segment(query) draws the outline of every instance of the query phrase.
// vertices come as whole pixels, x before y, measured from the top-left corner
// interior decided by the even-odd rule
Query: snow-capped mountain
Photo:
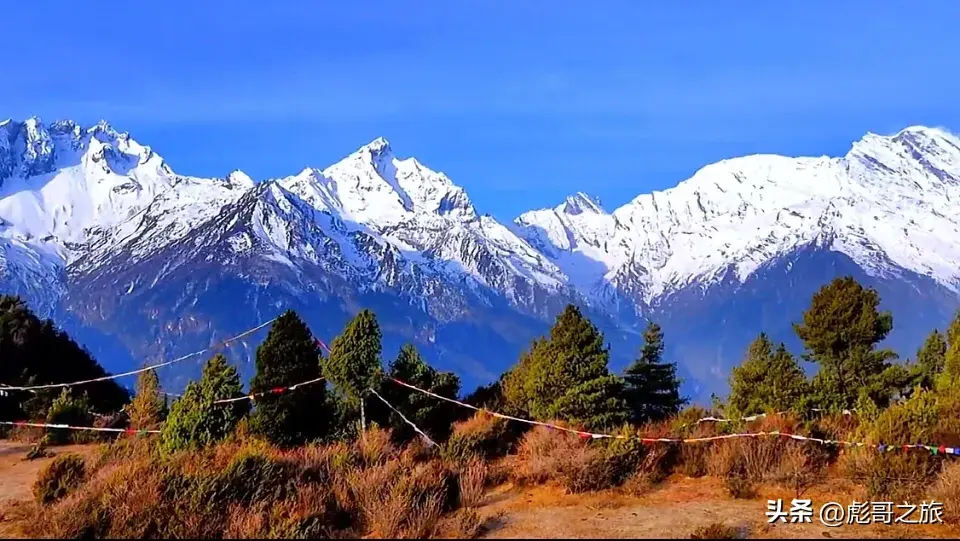
[[[412,158],[399,159],[381,137],[325,169],[308,168],[293,176],[256,182],[238,170],[215,180],[178,175],[159,155],[103,122],[87,129],[69,120],[46,125],[35,119],[0,122],[0,291],[23,294],[38,311],[62,321],[114,369],[144,357],[187,352],[292,308],[303,314],[319,336],[333,336],[359,307],[373,307],[381,318],[388,355],[403,341],[415,341],[434,362],[474,383],[497,376],[568,301],[582,305],[606,333],[620,364],[633,354],[642,320],[651,316],[661,322],[695,394],[721,388],[728,369],[741,355],[746,342],[762,329],[789,342],[789,329],[815,289],[839,273],[852,273],[879,289],[888,304],[902,304],[915,313],[893,338],[906,354],[956,309],[960,275],[960,139],[943,130],[915,126],[890,137],[867,134],[843,158],[742,157],[708,165],[673,189],[642,195],[610,213],[584,192],[575,194],[555,208],[527,212],[507,225],[477,211],[463,188]]]

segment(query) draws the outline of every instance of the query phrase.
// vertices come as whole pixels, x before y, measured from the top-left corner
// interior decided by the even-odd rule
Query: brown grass
[[[951,463],[945,467],[932,487],[930,491],[931,498],[944,504],[943,520],[948,523],[953,524],[960,524],[960,489],[960,463]]]
[[[47,505],[33,504],[26,512],[21,533],[28,536],[141,538],[156,537],[232,537],[236,538],[349,537],[419,538],[433,536],[443,517],[455,513],[460,499],[474,506],[482,496],[486,464],[480,460],[456,466],[430,454],[393,447],[387,432],[374,430],[353,444],[315,445],[284,451],[255,440],[229,441],[202,451],[160,456],[148,441],[118,441],[99,452],[87,481],[58,502]],[[467,514],[459,518],[464,535],[475,532]]]

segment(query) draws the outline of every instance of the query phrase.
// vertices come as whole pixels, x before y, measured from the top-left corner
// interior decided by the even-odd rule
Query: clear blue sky
[[[581,189],[600,197],[609,210],[643,192],[670,187],[710,161],[754,152],[840,155],[867,130],[886,134],[915,123],[960,128],[960,2],[806,1],[802,2],[486,1],[190,1],[96,3],[67,0],[8,2],[3,9],[5,48],[0,117],[73,118],[85,123],[105,118],[162,154],[179,173],[218,176],[238,167],[258,179],[292,174],[307,166],[325,166],[381,134],[390,140],[399,156],[413,155],[465,187],[480,210],[508,220],[527,208],[556,205],[568,194]]]

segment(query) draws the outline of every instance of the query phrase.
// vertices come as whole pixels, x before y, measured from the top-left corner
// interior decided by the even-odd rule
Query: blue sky
[[[105,118],[162,154],[179,173],[218,177],[237,167],[258,179],[292,174],[307,166],[325,166],[379,135],[387,137],[400,157],[413,155],[465,187],[479,209],[506,220],[527,209],[558,204],[565,195],[580,190],[595,194],[609,210],[644,192],[670,187],[711,161],[760,151],[797,155],[839,155],[866,132],[891,133],[913,123],[960,129],[960,2],[780,2],[504,1],[408,2],[258,1],[126,2],[99,5],[71,0],[48,0],[41,3],[11,2],[4,7],[4,81],[0,88],[0,117],[72,118],[86,123]]]

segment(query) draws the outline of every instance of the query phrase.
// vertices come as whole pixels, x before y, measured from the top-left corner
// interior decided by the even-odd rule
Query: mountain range
[[[413,158],[399,158],[384,138],[375,139],[326,169],[307,168],[292,176],[255,181],[239,170],[215,179],[178,174],[158,153],[105,122],[86,127],[67,119],[48,124],[32,119],[0,122],[0,293],[20,294],[40,316],[51,317],[91,350],[110,371],[197,350],[295,308],[320,338],[333,337],[360,308],[372,308],[381,320],[387,359],[406,341],[414,342],[437,368],[458,372],[467,387],[495,379],[569,302],[580,305],[610,341],[614,368],[622,368],[636,353],[644,325],[652,318],[665,329],[669,358],[678,362],[687,393],[697,400],[724,391],[730,368],[739,362],[750,340],[762,331],[802,352],[791,328],[818,288],[836,276],[851,275],[881,293],[883,308],[893,310],[895,328],[887,343],[906,358],[935,326],[942,328],[960,303],[960,138],[945,130],[915,125],[890,136],[866,134],[842,157],[745,156],[707,165],[672,189],[645,194],[610,212],[588,193],[575,193],[556,207],[529,211],[507,224],[477,210],[462,187]],[[253,336],[231,348],[231,358],[250,376],[252,354],[261,337]],[[164,384],[176,388],[199,373],[199,363],[188,362],[164,372]]]

